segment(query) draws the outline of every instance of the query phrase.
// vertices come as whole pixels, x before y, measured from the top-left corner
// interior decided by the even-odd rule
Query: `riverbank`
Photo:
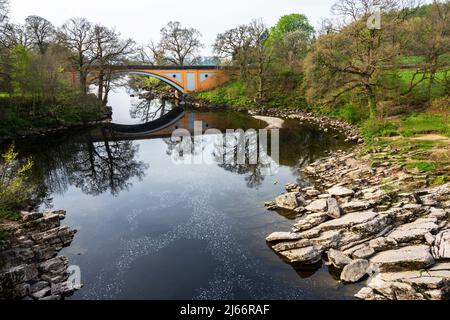
[[[60,300],[82,287],[71,273],[76,269],[70,269],[68,259],[57,254],[62,248],[70,245],[74,238],[76,231],[60,224],[66,214],[63,210],[45,213],[31,212],[22,212],[20,221],[1,222],[0,227],[0,299]]]
[[[450,212],[450,184],[429,188],[426,174],[414,173],[404,170],[405,165],[373,162],[373,158],[386,156],[386,149],[366,153],[361,145],[348,152],[338,152],[301,170],[311,179],[311,186],[301,189],[294,184],[287,184],[287,193],[266,204],[269,209],[293,210],[299,214],[291,231],[275,232],[267,237],[267,241],[275,252],[285,261],[304,268],[313,268],[322,261],[339,273],[341,281],[345,283],[361,282],[368,279],[364,287],[355,296],[365,300],[392,299],[448,299],[450,290],[450,224],[447,217]]]

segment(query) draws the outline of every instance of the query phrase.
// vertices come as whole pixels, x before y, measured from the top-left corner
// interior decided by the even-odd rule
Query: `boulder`
[[[327,206],[328,210],[327,212],[330,217],[336,219],[341,217],[341,209],[339,205],[339,204],[335,198],[329,198],[325,201],[327,201]]]
[[[335,268],[339,269],[343,269],[344,267],[352,262],[352,259],[340,251],[334,249],[330,249],[328,252],[328,257],[329,261]]]
[[[354,191],[344,187],[340,186],[335,186],[327,190],[327,193],[333,196],[341,197],[345,197],[354,195]]]
[[[410,270],[417,270],[424,269],[434,264],[435,261],[430,253],[430,247],[423,245],[416,246],[409,246],[394,250],[383,251],[374,256],[370,261],[374,269],[379,269],[380,271],[387,272]]]
[[[369,268],[369,262],[366,260],[362,259],[358,259],[353,261],[349,264],[345,266],[341,274],[341,279],[342,281],[352,283],[360,281],[367,273]]]
[[[302,264],[309,265],[315,264],[321,261],[323,250],[323,248],[316,246],[310,246],[303,248],[297,249],[281,252],[280,254],[291,263],[298,263]]]
[[[306,205],[306,210],[313,212],[322,212],[327,210],[327,200],[325,199],[321,199],[314,201],[307,206]]]
[[[297,199],[297,193],[295,192],[290,192],[292,193],[287,193],[280,196],[275,199],[276,204],[279,208],[288,210],[292,210],[296,209],[299,205]]]

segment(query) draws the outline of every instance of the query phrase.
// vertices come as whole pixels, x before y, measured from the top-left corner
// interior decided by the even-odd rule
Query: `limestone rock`
[[[450,230],[447,229],[442,231],[437,235],[435,240],[435,244],[432,251],[435,258],[440,259],[449,259],[450,257]]]
[[[351,263],[353,261],[349,257],[340,251],[334,249],[330,249],[328,252],[328,257],[329,261],[334,267],[338,269],[342,269],[347,265]]]
[[[268,236],[266,239],[267,242],[288,241],[297,240],[301,239],[298,233],[286,232],[275,232]]]
[[[366,245],[361,248],[353,252],[352,256],[355,258],[360,259],[367,259],[374,255],[375,254],[375,250],[368,245]]]
[[[276,198],[275,202],[278,207],[283,209],[292,210],[296,209],[299,205],[297,199],[297,193],[295,192],[290,192],[292,193],[287,193],[280,196]]]
[[[395,240],[390,238],[381,237],[372,240],[369,242],[369,246],[375,250],[377,252],[392,249],[397,247],[399,245],[398,244]]]
[[[436,224],[437,220],[436,218],[421,218],[411,223],[402,225],[393,230],[388,236],[389,238],[393,239],[398,243],[403,243],[418,240],[425,240],[425,236],[427,233],[434,232],[438,230],[438,225]]]
[[[354,191],[344,187],[340,186],[335,186],[327,190],[327,193],[333,196],[341,197],[345,197],[354,195]]]
[[[327,201],[328,213],[329,216],[336,219],[341,217],[341,209],[339,205],[339,204],[335,198],[329,198],[325,201]]]
[[[413,270],[423,269],[433,265],[435,261],[430,253],[430,248],[425,245],[414,246],[404,247],[399,249],[380,252],[369,260],[374,268],[384,272],[394,271]]]
[[[322,258],[323,249],[318,246],[310,246],[303,248],[297,249],[281,252],[280,254],[285,258],[291,263],[299,263],[307,265],[317,264]]]
[[[307,210],[313,212],[322,212],[327,210],[327,200],[325,199],[321,199],[314,201],[307,206],[306,209]]]
[[[343,212],[348,213],[367,210],[373,207],[374,205],[373,203],[366,201],[356,200],[354,200],[347,203],[342,204],[342,206],[341,207]]]
[[[357,282],[363,278],[366,275],[369,268],[369,263],[367,260],[361,259],[360,259],[352,261],[349,265],[345,266],[341,274],[341,279],[342,281],[352,283]]]
[[[319,213],[314,213],[306,216],[300,219],[293,227],[294,230],[298,232],[309,230],[329,220],[329,216],[327,213],[321,212],[317,212]]]

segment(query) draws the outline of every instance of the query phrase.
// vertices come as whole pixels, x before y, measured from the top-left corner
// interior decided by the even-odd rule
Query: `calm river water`
[[[335,139],[333,131],[326,134],[312,127],[288,120],[281,131],[280,166],[277,174],[263,177],[259,165],[225,166],[215,161],[211,136],[204,138],[196,149],[212,164],[177,164],[172,161],[174,154],[173,144],[168,137],[153,137],[108,141],[97,133],[80,132],[54,138],[29,140],[15,143],[21,154],[34,156],[35,173],[45,181],[51,196],[51,208],[68,210],[64,223],[78,230],[72,245],[60,252],[69,258],[70,263],[81,267],[83,288],[70,299],[326,299],[349,298],[358,290],[352,286],[343,286],[333,279],[326,266],[314,271],[297,270],[284,262],[265,243],[266,236],[275,231],[289,231],[293,222],[292,217],[265,210],[263,203],[284,192],[284,185],[292,181],[306,186],[308,180],[297,171],[298,167],[311,162],[332,150],[346,147],[341,139]],[[160,111],[161,102],[153,102],[148,109],[138,98],[131,98],[125,89],[117,89],[110,97],[114,121],[123,124],[139,123],[159,116],[171,108],[169,103]],[[190,112],[187,116],[206,120],[210,128],[259,128],[267,125],[241,113],[227,112]]]

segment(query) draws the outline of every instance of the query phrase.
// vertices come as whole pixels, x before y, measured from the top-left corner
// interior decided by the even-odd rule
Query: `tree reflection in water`
[[[266,175],[270,174],[278,164],[271,159],[263,148],[258,148],[259,144],[257,135],[248,140],[243,144],[239,144],[233,141],[236,135],[220,134],[205,136],[192,136],[186,133],[186,135],[173,137],[163,140],[167,145],[167,155],[171,156],[172,160],[176,162],[193,163],[199,163],[193,158],[202,156],[201,163],[206,165],[211,160],[222,169],[240,175],[245,175],[246,185],[250,188],[257,188],[262,185]],[[211,143],[212,146],[211,155],[208,147]]]
[[[92,195],[98,195],[109,191],[112,195],[117,196],[122,190],[127,190],[132,186],[131,179],[137,177],[140,181],[145,176],[145,172],[148,168],[148,164],[134,160],[140,148],[131,141],[111,141],[105,140],[101,142],[95,142],[87,141],[83,143],[77,155],[69,165],[71,168],[69,171],[69,180],[72,184],[81,189],[84,193]]]
[[[130,110],[130,116],[134,119],[138,119],[144,123],[146,123],[157,119],[164,115],[172,109],[172,105],[164,99],[140,99],[132,103],[132,107]]]
[[[131,179],[135,178],[142,180],[149,165],[141,161],[136,160],[140,148],[132,141],[110,141],[103,135],[102,139],[94,139],[89,133],[75,136],[64,136],[44,139],[40,138],[39,141],[28,140],[18,144],[18,149],[23,157],[32,155],[34,163],[33,172],[33,177],[47,187],[50,193],[56,193],[61,194],[65,193],[70,185],[74,185],[85,193],[91,195],[97,195],[108,192],[115,196],[124,190],[128,190],[132,185]]]

